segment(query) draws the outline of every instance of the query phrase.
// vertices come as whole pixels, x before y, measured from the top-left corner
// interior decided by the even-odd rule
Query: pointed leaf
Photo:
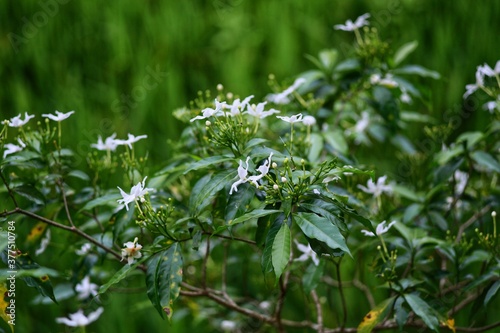
[[[14,299],[14,295],[11,295],[8,289],[7,288],[5,283],[0,283],[0,318],[1,318],[10,326],[11,330],[11,332],[14,332],[15,317],[11,317],[10,314],[9,309],[6,307],[11,306],[12,308],[12,304],[10,303],[10,299]],[[13,297],[11,298],[9,297],[11,296]]]
[[[380,303],[367,314],[359,325],[358,328],[358,333],[370,333],[377,324],[383,321],[389,311],[392,308],[395,298],[394,296],[387,299]]]
[[[111,277],[108,281],[108,282],[103,285],[99,288],[99,294],[102,294],[106,292],[111,286],[116,284],[123,280],[125,278],[126,278],[129,273],[129,272],[134,271],[137,267],[139,265],[147,259],[147,257],[144,257],[139,260],[133,263],[132,265],[126,264]]]
[[[21,185],[13,188],[12,190],[16,193],[25,198],[39,205],[44,205],[45,201],[45,198],[43,194],[34,186],[26,184],[27,185]]]
[[[276,236],[278,232],[281,228],[281,226],[284,222],[284,214],[280,214],[274,221],[267,234],[265,245],[261,261],[261,265],[262,271],[265,275],[273,271],[272,258],[272,250],[274,241]]]
[[[491,155],[483,151],[474,151],[471,155],[472,159],[481,166],[491,171],[500,172],[500,163]]]
[[[174,243],[170,248],[166,250],[153,255],[148,263],[146,278],[147,293],[153,305],[161,315],[166,314],[169,320],[173,313],[172,304],[178,296],[180,292],[180,284],[182,281],[182,264],[181,249],[179,243]]]
[[[407,294],[403,296],[410,307],[415,313],[419,317],[420,317],[429,328],[435,331],[438,331],[439,325],[439,320],[435,311],[430,305],[416,295],[412,294]]]
[[[438,72],[430,70],[421,66],[417,65],[406,65],[408,66],[401,67],[392,71],[395,74],[405,74],[418,75],[422,77],[429,77],[434,79],[438,79],[440,78],[440,74]]]
[[[500,288],[500,280],[498,281],[496,281],[489,289],[484,300],[484,305],[487,306],[487,305],[491,299],[495,296]]]
[[[250,184],[246,183],[239,186],[238,191],[229,196],[226,207],[225,216],[226,223],[232,223],[231,221],[236,218],[242,216],[247,210],[250,203],[254,197],[256,188]]]
[[[277,279],[281,276],[284,270],[287,265],[290,258],[291,244],[291,235],[290,230],[287,223],[283,223],[280,228],[273,242],[272,251],[272,262],[273,266]]]
[[[224,156],[220,155],[222,156],[213,156],[208,158],[204,158],[198,161],[191,163],[188,167],[184,172],[183,174],[186,174],[191,171],[200,169],[205,168],[212,165],[234,160],[234,157],[230,156]]]
[[[310,238],[316,239],[325,243],[333,250],[339,249],[351,255],[344,238],[337,226],[331,223],[327,218],[318,216],[318,215],[311,213],[299,213],[293,216],[294,220],[306,236]]]
[[[118,205],[117,200],[121,199],[122,197],[120,194],[118,189],[117,188],[116,192],[108,194],[105,195],[92,200],[86,203],[78,212],[84,211],[86,210],[90,210],[96,207],[106,205],[116,206]]]
[[[190,199],[190,210],[194,215],[198,215],[202,210],[208,206],[215,197],[218,192],[227,185],[228,185],[235,176],[235,171],[231,170],[227,170],[217,174],[211,178],[206,176],[201,179],[196,185],[192,192]],[[202,181],[202,185],[200,185],[200,181]]]
[[[313,290],[316,288],[320,280],[323,275],[326,262],[325,260],[320,260],[318,267],[313,263],[310,264],[303,275],[302,282],[305,294],[309,294]]]
[[[394,58],[394,65],[396,66],[400,64],[404,59],[418,47],[418,41],[413,41],[408,43],[407,43],[400,47],[396,52]]]

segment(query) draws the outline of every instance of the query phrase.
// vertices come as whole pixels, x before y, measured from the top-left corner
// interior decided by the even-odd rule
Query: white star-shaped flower
[[[251,158],[248,156],[245,163],[246,163],[246,168],[243,167],[243,162],[241,159],[239,162],[239,166],[237,170],[239,179],[232,184],[231,187],[229,194],[232,195],[233,191],[237,193],[238,189],[237,187],[241,184],[246,183],[248,180],[247,176],[248,174],[248,166],[249,168],[248,162]]]
[[[59,122],[66,119],[72,115],[75,111],[70,111],[66,113],[63,113],[56,110],[55,113],[55,115],[51,114],[42,114],[42,117],[45,117],[51,119],[51,120]]]
[[[35,117],[34,115],[29,115],[26,111],[25,114],[25,119],[23,120],[21,120],[21,114],[8,120],[8,125],[11,127],[20,127],[24,125],[31,119]]]
[[[306,82],[306,79],[302,78],[297,78],[292,85],[283,91],[283,92],[275,94],[270,94],[265,98],[269,101],[275,104],[287,104],[291,101],[290,100],[289,96],[295,91],[304,83]]]
[[[265,104],[266,106],[267,102],[261,102],[263,103],[259,103],[255,106],[252,106],[248,104],[247,109],[245,113],[257,118],[262,119],[267,117],[273,114],[280,113],[280,111],[273,109],[271,109],[267,111],[264,110]]]
[[[226,106],[226,102],[219,102],[216,98],[214,102],[215,104],[215,109],[210,108],[206,108],[202,110],[202,114],[201,116],[197,116],[191,119],[190,122],[201,119],[205,119],[219,114],[223,112],[222,111]]]
[[[376,230],[376,235],[379,236],[387,232],[391,227],[393,225],[397,222],[396,221],[392,221],[387,227],[385,225],[386,221],[384,221],[377,225]],[[367,230],[361,230],[362,233],[367,236],[374,237],[375,235],[374,233]]]
[[[372,179],[369,179],[367,183],[367,187],[358,184],[357,187],[359,188],[366,193],[374,194],[372,195],[375,197],[379,197],[383,193],[385,192],[389,194],[392,193],[392,186],[388,184],[384,184],[387,178],[387,176],[382,176],[384,177],[379,177],[376,184],[374,183]]]
[[[316,253],[311,247],[310,244],[304,245],[295,240],[295,241],[297,248],[302,254],[301,256],[295,259],[295,261],[308,261],[310,258],[317,267],[319,264],[319,259]]]
[[[112,133],[114,134],[107,138],[106,138],[104,142],[103,141],[101,136],[98,137],[98,141],[97,144],[91,144],[91,147],[104,151],[115,151],[117,147],[117,146],[121,144],[120,140],[116,140],[115,137],[116,137],[116,133]]]
[[[64,324],[71,327],[84,327],[97,320],[104,310],[101,306],[96,311],[92,312],[86,317],[81,309],[75,313],[69,314],[69,318],[62,317],[56,318],[56,322],[59,323]]]
[[[242,101],[240,103],[240,99],[235,99],[231,105],[226,105],[225,107],[229,109],[230,109],[230,111],[229,115],[234,116],[241,114],[244,109],[248,106],[250,101],[254,96],[252,95],[247,97]]]
[[[128,194],[119,187],[117,188],[119,189],[123,199],[118,200],[118,203],[123,204],[126,206],[127,212],[128,210],[128,204],[133,202],[137,200],[137,199],[141,200],[145,194],[146,195],[149,191],[154,191],[154,189],[152,188],[145,188],[145,182],[147,178],[146,176],[143,181],[135,185],[131,188],[130,194]]]
[[[78,294],[77,298],[80,300],[84,300],[88,298],[90,297],[88,296],[96,296],[98,293],[98,286],[95,284],[90,282],[90,277],[86,276],[82,281],[75,286],[75,290]]]
[[[4,145],[5,151],[4,150],[3,158],[4,158],[8,155],[22,151],[26,146],[21,140],[20,138],[16,139],[18,140],[19,145],[12,144],[8,143]]]
[[[147,135],[141,135],[137,136],[137,137],[129,133],[128,135],[128,139],[126,140],[114,140],[119,144],[124,145],[128,145],[130,149],[133,149],[132,144],[142,139],[148,138],[147,137]]]
[[[370,17],[370,13],[366,13],[366,14],[359,16],[353,23],[350,19],[345,22],[345,25],[339,24],[334,26],[335,30],[353,31],[358,29],[364,26],[369,25],[369,22],[366,20]]]
[[[300,112],[299,114],[291,116],[292,117],[280,116],[275,116],[278,118],[286,122],[290,123],[294,124],[292,123],[302,122],[303,120],[303,116]]]

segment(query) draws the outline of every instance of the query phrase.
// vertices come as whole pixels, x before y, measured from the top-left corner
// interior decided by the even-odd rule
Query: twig
[[[16,208],[17,207],[19,206],[16,200],[12,190],[11,189],[8,184],[8,183],[4,177],[3,174],[2,170],[0,170],[0,175],[9,195],[13,202]]]
[[[312,290],[311,292],[311,296],[315,305],[317,314],[317,332],[319,333],[323,333],[324,329],[323,324],[323,316],[321,303],[315,290]]]
[[[75,227],[70,214],[68,204],[66,196],[61,179],[58,179],[56,183],[60,189],[62,195],[65,211],[69,222],[72,227]]]
[[[474,223],[477,219],[481,217],[488,212],[491,208],[492,207],[488,204],[470,218],[470,219],[460,226],[458,232],[457,231],[457,236],[455,240],[455,244],[459,243],[464,232],[466,228],[467,228]]]
[[[288,279],[290,275],[290,271],[286,271],[280,278],[279,282],[280,286],[280,294],[277,303],[274,317],[277,325],[277,329],[279,333],[284,333],[285,331],[283,327],[283,321],[282,323],[281,313],[283,309],[285,296],[287,291],[287,287]]]
[[[21,214],[53,226],[57,228],[65,230],[71,232],[80,236],[84,238],[90,242],[116,257],[116,258],[120,260],[123,258],[120,254],[96,240],[92,237],[79,229],[73,226],[67,226],[46,218],[20,208],[16,208],[11,211],[7,211],[0,213],[0,217],[4,217],[16,214]]]
[[[224,239],[240,241],[248,244],[255,245],[256,247],[257,243],[254,241],[242,238],[237,237],[229,236],[218,234],[212,234],[214,233],[204,231],[204,232],[201,233],[204,235],[208,235],[211,237],[216,237]]]

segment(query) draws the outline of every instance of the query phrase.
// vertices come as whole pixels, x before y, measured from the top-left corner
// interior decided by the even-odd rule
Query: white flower
[[[117,146],[121,144],[119,140],[115,140],[116,134],[117,133],[113,133],[110,137],[106,138],[104,142],[103,141],[101,136],[98,137],[98,141],[97,144],[91,144],[91,147],[95,148],[99,150],[108,151],[115,151]]]
[[[92,245],[89,243],[84,243],[81,248],[75,251],[76,254],[82,256],[88,254],[90,252]]]
[[[215,104],[215,109],[210,108],[206,108],[202,110],[202,116],[197,116],[191,119],[190,122],[201,119],[205,119],[216,115],[222,112],[223,108],[226,106],[226,102],[219,102],[216,98],[214,102]]]
[[[297,78],[292,85],[283,91],[283,92],[275,94],[270,94],[265,98],[269,101],[276,104],[288,104],[290,101],[289,95],[290,95],[296,90],[304,83],[306,82],[306,79],[302,78]]]
[[[248,156],[245,163],[246,163],[246,168],[243,167],[243,162],[241,159],[239,162],[239,166],[237,170],[239,179],[231,185],[231,188],[229,193],[230,195],[234,192],[233,191],[237,192],[238,188],[237,187],[241,184],[246,183],[248,180],[247,176],[248,174],[248,166],[249,168],[248,162],[250,158],[249,156]]]
[[[397,222],[396,221],[392,221],[386,228],[385,225],[386,221],[382,221],[376,228],[376,234],[378,236],[379,236],[387,232],[391,227],[393,225]],[[374,233],[367,230],[361,230],[361,231],[364,235],[372,237],[376,235],[375,234]]]
[[[401,91],[402,93],[400,97],[401,102],[405,103],[406,104],[411,104],[412,100],[411,96],[410,96],[406,90],[407,89],[401,88]]]
[[[484,86],[484,68],[480,66],[478,66],[475,74],[476,82],[473,84],[467,84],[466,87],[466,91],[463,96],[464,100],[478,89]]]
[[[370,120],[369,114],[367,111],[363,111],[361,114],[361,118],[357,121],[354,127],[354,132],[360,134],[364,133],[368,126],[369,126]]]
[[[388,88],[393,88],[398,86],[398,84],[393,78],[392,74],[386,74],[384,78],[383,78],[377,83],[380,85],[384,86]]]
[[[231,332],[235,330],[236,328],[236,324],[234,321],[224,320],[221,323],[221,329],[225,332]]]
[[[489,65],[485,63],[483,66],[479,66],[477,69],[483,74],[490,77],[495,76],[500,74],[500,59],[496,64],[493,70]]]
[[[267,102],[263,102],[256,105],[257,106],[252,106],[248,104],[246,113],[252,116],[256,117],[260,119],[266,118],[268,116],[273,114],[280,113],[280,111],[273,109],[271,109],[267,111],[264,110],[265,104],[267,104]]]
[[[143,135],[137,136],[137,137],[129,133],[128,135],[128,139],[126,140],[115,140],[115,144],[116,143],[124,145],[128,145],[130,149],[133,149],[132,144],[142,139],[148,138],[147,137],[147,135]]]
[[[369,179],[367,183],[367,187],[358,184],[357,187],[359,188],[366,193],[374,194],[373,195],[374,197],[378,197],[383,193],[385,192],[389,194],[392,192],[392,186],[388,184],[386,186],[385,182],[387,178],[387,176],[382,176],[384,177],[379,177],[376,184],[374,183],[372,179]]]
[[[266,301],[261,301],[263,302],[259,303],[259,308],[263,310],[268,310],[270,309],[272,304],[270,303],[272,302]]]
[[[338,182],[341,178],[337,175],[333,176],[328,176],[323,179],[322,183],[328,183],[333,181]]]
[[[146,176],[143,181],[135,185],[131,188],[130,194],[125,193],[119,186],[118,188],[123,198],[123,199],[118,200],[118,203],[125,204],[126,208],[128,212],[128,204],[137,200],[138,199],[140,199],[150,191],[154,191],[154,189],[152,188],[145,188],[145,182],[147,178]]]
[[[278,116],[276,117],[286,122],[292,123],[292,124],[297,122],[301,122],[303,121],[302,117],[303,117],[301,113],[299,113],[299,114],[291,116],[292,117]]]
[[[242,101],[240,103],[240,99],[235,99],[231,105],[226,105],[225,107],[230,109],[230,114],[231,116],[235,116],[242,113],[240,112],[245,109],[249,104],[250,100],[255,96],[252,95],[247,97]]]
[[[142,250],[142,245],[138,244],[138,238],[136,237],[133,242],[128,242],[124,243],[124,247],[121,251],[122,256],[121,260],[127,259],[129,265],[130,265],[135,261],[133,260],[137,258],[137,259],[142,257],[142,255],[140,252],[141,248]]]
[[[260,175],[257,175],[248,177],[248,180],[252,182],[257,188],[258,186],[258,181],[268,174],[271,165],[271,161],[273,153],[274,152],[271,152],[268,158],[264,163],[265,164],[260,165],[257,169],[260,173]]]
[[[455,183],[456,181],[454,192],[455,190],[455,195],[459,196],[463,193],[467,184],[469,176],[467,172],[459,171],[461,170],[456,170],[453,177],[454,177]]]
[[[40,247],[35,251],[35,254],[38,255],[42,254],[46,249],[51,239],[51,232],[49,228],[46,233],[44,238],[42,239],[40,243]]]
[[[312,116],[308,115],[306,116],[304,116],[303,121],[302,119],[303,124],[307,126],[311,126],[316,124],[316,118]]]
[[[370,17],[370,13],[366,13],[366,14],[360,16],[353,22],[350,20],[346,20],[345,25],[339,24],[334,26],[335,30],[353,31],[358,29],[364,26],[369,25],[369,22],[366,20]]]
[[[298,241],[294,240],[297,246],[297,248],[302,254],[301,256],[295,259],[295,261],[305,261],[309,259],[311,259],[316,266],[320,265],[319,264],[319,259],[317,255],[313,250],[310,245],[311,244],[304,245],[299,243]]]
[[[20,138],[16,139],[18,140],[19,146],[18,145],[7,143],[9,144],[5,144],[5,150],[3,156],[4,159],[7,155],[19,152],[23,150],[26,146],[21,140]]]
[[[25,119],[23,120],[21,120],[21,114],[20,114],[17,116],[12,118],[8,121],[7,121],[9,126],[12,127],[20,127],[24,125],[31,119],[35,117],[34,115],[28,115],[27,111],[26,113],[25,111]]]
[[[63,113],[56,110],[55,113],[55,115],[51,114],[42,114],[42,117],[45,117],[55,121],[59,122],[66,119],[74,113],[76,111],[70,111],[66,113]]]
[[[83,315],[83,310],[80,310],[73,314],[69,314],[69,318],[62,317],[56,318],[56,322],[59,323],[64,324],[71,327],[84,327],[98,319],[104,310],[101,306],[95,312],[91,312],[88,316]]]
[[[317,195],[320,195],[322,193],[317,189],[313,189],[313,193]]]
[[[494,111],[497,107],[497,101],[489,101],[483,105],[483,109],[486,110],[487,110],[491,113],[495,112]]]
[[[370,83],[373,85],[378,84],[380,82],[381,78],[380,74],[372,74],[370,77]]]
[[[80,300],[84,300],[88,298],[90,296],[96,296],[98,293],[98,286],[95,284],[90,282],[90,277],[86,276],[80,283],[76,285],[75,290],[78,294],[77,298]]]

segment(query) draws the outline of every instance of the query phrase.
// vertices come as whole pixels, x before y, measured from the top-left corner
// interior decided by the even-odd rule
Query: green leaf
[[[394,70],[393,71],[394,74],[403,74],[418,75],[422,77],[429,77],[434,79],[438,79],[440,78],[440,74],[438,72],[430,70],[421,66],[417,65],[407,65]]]
[[[31,185],[25,184],[26,185],[21,185],[13,188],[12,190],[16,193],[23,197],[39,205],[44,205],[45,203],[45,198],[44,196],[36,187]]]
[[[301,208],[305,209],[312,212],[329,219],[328,220],[332,223],[341,229],[346,231],[347,227],[345,223],[342,218],[340,218],[341,211],[339,210],[337,206],[331,203],[323,201],[318,199],[310,203],[305,203],[301,204]]]
[[[434,309],[426,302],[416,295],[412,294],[405,294],[404,297],[406,301],[412,310],[419,317],[420,317],[429,328],[435,331],[438,331],[439,325],[439,319]]]
[[[302,281],[303,286],[305,294],[309,294],[312,290],[316,289],[317,286],[320,280],[323,275],[326,262],[325,260],[320,260],[318,267],[314,263],[310,263],[303,276]]]
[[[80,170],[73,170],[68,173],[68,176],[78,178],[85,181],[89,181],[90,179],[88,175],[82,171]]]
[[[172,305],[180,292],[180,284],[182,281],[182,265],[183,263],[180,250],[180,245],[175,243],[168,249],[152,256],[147,264],[146,280],[147,294],[150,300],[161,316],[165,313],[170,321],[173,312]]]
[[[120,193],[110,193],[92,200],[86,203],[78,212],[89,210],[99,206],[108,205],[117,206],[117,200],[121,199],[122,197]]]
[[[243,215],[246,211],[250,203],[255,196],[256,187],[246,183],[239,186],[238,191],[229,196],[226,207],[225,216],[226,223],[232,223],[232,220]]]
[[[190,164],[183,174],[186,174],[191,171],[200,169],[205,168],[212,165],[234,160],[234,157],[230,156],[226,156],[220,155],[222,156],[214,156],[207,158],[205,158]]]
[[[256,209],[239,217],[231,221],[229,221],[230,226],[237,224],[248,221],[253,219],[262,217],[268,215],[281,212],[280,210],[272,210],[260,209]]]
[[[284,214],[280,214],[274,221],[268,232],[266,239],[262,257],[261,261],[261,265],[262,271],[265,275],[273,271],[272,258],[272,250],[274,241],[276,236],[278,232],[281,228],[281,226],[284,222],[285,216]]]
[[[287,223],[283,223],[280,228],[274,239],[272,247],[272,263],[277,280],[282,274],[289,261],[291,252],[291,233]]]
[[[324,144],[323,139],[323,138],[320,134],[316,133],[311,133],[310,138],[311,145],[310,146],[308,154],[308,160],[312,163],[318,161],[320,155],[323,149]]]
[[[326,50],[322,50],[319,54],[319,59],[321,63],[322,67],[327,73],[331,73],[331,72],[337,61],[338,57],[338,51],[335,49],[328,49]]]
[[[424,207],[422,204],[416,203],[414,203],[409,206],[406,209],[404,213],[403,220],[406,223],[412,220],[418,216],[420,214]]]
[[[398,49],[395,54],[394,59],[394,65],[397,66],[410,54],[418,47],[418,41],[413,41],[405,44]]]
[[[319,240],[327,244],[332,250],[339,249],[351,255],[350,251],[345,242],[345,238],[341,233],[337,226],[331,223],[327,218],[319,216],[313,213],[298,213],[293,216],[296,223],[307,237]]]
[[[396,296],[394,296],[387,299],[380,303],[367,314],[359,325],[357,333],[370,333],[374,327],[384,319],[393,305]]]
[[[208,175],[200,179],[193,189],[190,199],[189,205],[190,211],[193,215],[197,215],[210,204],[215,197],[218,192],[228,184],[236,175],[235,171],[231,170],[226,170],[211,177]]]
[[[108,281],[108,282],[103,285],[99,288],[99,294],[104,294],[111,286],[116,284],[123,280],[129,273],[130,272],[135,270],[138,265],[139,265],[147,259],[147,257],[143,257],[138,261],[134,262],[132,265],[126,264],[111,277]]]
[[[500,280],[499,280],[495,282],[489,289],[484,300],[484,306],[488,306],[487,305],[491,299],[495,296],[500,288]]]
[[[471,155],[472,159],[481,166],[491,171],[494,171],[498,173],[500,172],[500,163],[492,156],[486,152],[482,151],[474,151]]]

